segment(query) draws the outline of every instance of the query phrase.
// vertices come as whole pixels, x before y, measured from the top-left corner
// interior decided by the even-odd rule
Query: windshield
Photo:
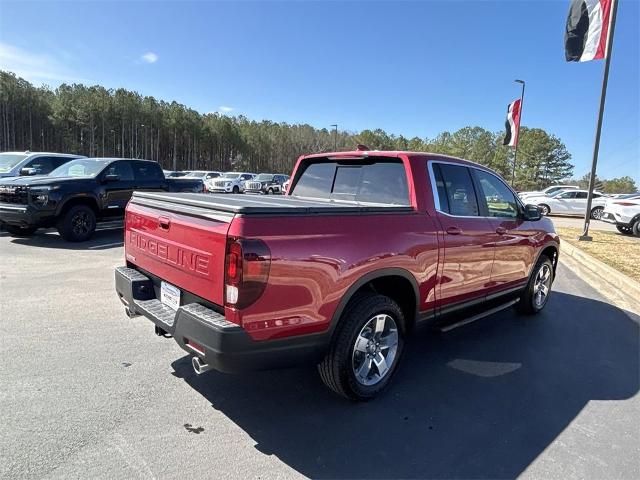
[[[273,174],[260,174],[253,180],[260,181],[272,181],[274,176]]]
[[[78,159],[67,163],[57,168],[50,173],[50,176],[55,177],[95,177],[109,162],[104,160]]]
[[[563,193],[564,193],[569,190],[561,189],[547,194],[549,197],[555,197]]]
[[[184,176],[189,177],[202,177],[206,175],[208,173],[204,171],[193,171]]]
[[[0,154],[0,173],[5,173],[10,171],[19,163],[28,156],[24,154]]]
[[[239,177],[240,175],[240,173],[228,172],[229,173],[224,173],[221,177],[221,178],[230,179],[235,179]]]

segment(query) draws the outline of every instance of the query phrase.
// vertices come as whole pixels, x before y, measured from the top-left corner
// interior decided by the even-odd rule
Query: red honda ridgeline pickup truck
[[[318,362],[321,379],[335,392],[351,399],[366,400],[378,394],[391,381],[413,328],[421,324],[433,324],[445,330],[512,305],[528,315],[539,312],[547,302],[559,254],[559,240],[549,219],[541,217],[535,206],[525,206],[499,176],[481,165],[455,158],[425,153],[357,151],[303,156],[297,161],[287,197],[232,196],[135,192],[126,210],[125,231],[126,267],[116,268],[116,290],[129,316],[143,315],[155,323],[157,335],[171,336],[190,355],[197,374],[212,369],[233,372],[289,366],[303,362]]]

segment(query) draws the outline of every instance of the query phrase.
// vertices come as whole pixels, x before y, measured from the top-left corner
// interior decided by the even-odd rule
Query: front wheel
[[[546,256],[541,256],[530,275],[529,281],[517,305],[517,309],[522,313],[531,315],[539,313],[547,304],[550,293],[554,275],[552,261]]]
[[[631,228],[632,234],[637,237],[640,237],[640,218],[633,223],[633,224]]]
[[[621,233],[625,235],[632,235],[633,233],[632,226],[624,225],[616,225],[617,230]]]
[[[604,209],[603,207],[596,207],[592,209],[591,214],[591,218],[596,220],[600,220],[602,217]]]
[[[80,242],[88,240],[94,233],[96,226],[96,216],[94,212],[89,206],[83,205],[76,205],[68,210],[58,223],[57,228],[60,235],[66,240],[72,242]]]
[[[232,190],[232,193],[235,194],[239,194],[240,190],[238,186],[234,186]]]
[[[372,293],[362,293],[353,298],[349,303],[343,314],[328,353],[318,367],[321,378],[328,387],[338,394],[349,399],[363,401],[373,399],[387,387],[397,369],[404,348],[404,316],[398,305],[388,297]]]
[[[37,229],[37,227],[24,227],[16,225],[5,225],[4,227],[9,234],[14,237],[28,237],[33,235]]]

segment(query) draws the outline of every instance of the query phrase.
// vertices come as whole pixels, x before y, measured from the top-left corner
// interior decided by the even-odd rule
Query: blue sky
[[[527,83],[522,125],[543,128],[561,138],[573,155],[576,177],[589,171],[603,66],[605,62],[565,63],[563,53],[563,32],[569,1],[394,1],[189,2],[179,1],[137,2],[71,1],[62,2],[0,1],[0,68],[12,70],[36,84],[56,85],[74,81],[134,89],[142,94],[178,101],[201,112],[217,111],[256,119],[308,123],[321,128],[337,122],[342,130],[380,129],[407,136],[433,137],[440,132],[475,124],[494,131],[503,128],[506,105],[520,94],[514,78],[526,79]],[[640,65],[640,1],[620,0],[598,172],[601,178],[630,175],[640,182]]]

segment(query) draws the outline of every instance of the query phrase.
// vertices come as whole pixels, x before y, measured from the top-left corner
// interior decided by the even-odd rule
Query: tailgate
[[[137,204],[134,198],[127,207],[125,222],[125,255],[127,261],[175,286],[199,296],[219,305],[223,305],[225,252],[227,234],[233,215],[225,214],[217,214],[200,215],[196,212],[182,211],[178,212],[163,208],[162,201],[155,200],[155,206]]]

